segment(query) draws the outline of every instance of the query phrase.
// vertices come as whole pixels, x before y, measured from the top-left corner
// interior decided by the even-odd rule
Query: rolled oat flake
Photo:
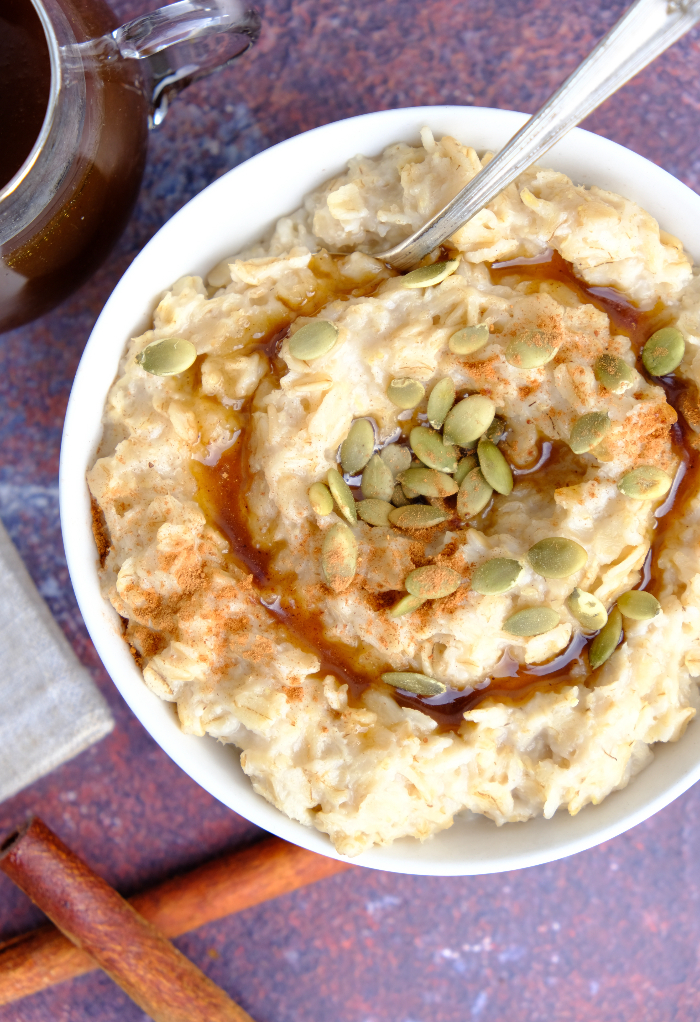
[[[297,360],[312,361],[328,353],[335,344],[338,336],[338,330],[332,323],[322,320],[316,320],[306,324],[293,334],[289,341],[289,351]]]
[[[191,341],[181,338],[164,338],[150,343],[136,356],[135,360],[147,373],[158,376],[165,376],[176,375],[186,370],[195,362],[197,355],[197,350]]]
[[[417,672],[386,672],[381,675],[381,680],[391,686],[420,695],[429,697],[443,694],[446,690],[446,686],[442,682]]]

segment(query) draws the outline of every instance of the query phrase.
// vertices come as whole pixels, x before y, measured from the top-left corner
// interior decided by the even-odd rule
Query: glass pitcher
[[[15,104],[12,121],[0,119],[4,153],[0,168],[0,332],[26,323],[51,309],[92,274],[122,232],[136,198],[145,164],[147,129],[162,122],[171,98],[187,85],[235,60],[259,37],[260,16],[234,0],[182,0],[117,27],[114,15],[102,0],[4,0],[0,23],[0,54],[0,92]]]

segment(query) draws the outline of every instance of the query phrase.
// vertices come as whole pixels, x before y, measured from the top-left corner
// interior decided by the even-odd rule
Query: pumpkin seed
[[[477,458],[473,455],[470,454],[461,459],[454,474],[455,482],[460,486],[467,474],[478,465]]]
[[[511,470],[503,454],[493,442],[486,440],[480,440],[477,450],[477,454],[481,471],[487,483],[495,490],[504,495],[510,494],[513,488],[513,478]]]
[[[355,502],[352,493],[340,474],[334,467],[328,470],[327,478],[329,489],[341,512],[348,522],[355,524],[357,521],[357,515],[355,507]]]
[[[619,609],[615,606],[610,612],[607,622],[592,642],[589,648],[589,664],[592,669],[596,669],[609,659],[619,643],[622,633],[622,617]]]
[[[394,479],[391,471],[378,454],[374,454],[370,459],[362,474],[361,487],[363,497],[380,499],[384,501],[389,501],[393,494],[394,488]]]
[[[407,498],[403,489],[400,483],[396,483],[394,487],[393,493],[391,498],[391,502],[394,507],[401,507],[408,506],[410,502],[409,498]]]
[[[482,595],[495,595],[507,592],[515,586],[520,578],[523,570],[522,565],[516,560],[508,558],[496,557],[488,560],[479,565],[471,577],[471,588]]]
[[[634,590],[622,594],[617,601],[617,606],[624,617],[639,621],[650,620],[659,614],[661,609],[659,601],[650,593],[644,591]]]
[[[439,434],[425,427],[414,427],[410,434],[410,446],[420,461],[428,467],[441,471],[451,473],[455,471],[457,464],[457,457],[453,447],[444,444]]]
[[[393,510],[393,505],[386,500],[373,498],[368,498],[357,503],[356,506],[357,513],[360,519],[373,526],[383,526],[388,527],[390,523],[388,518],[389,512]]]
[[[512,339],[507,346],[505,352],[506,361],[515,367],[520,369],[529,370],[543,366],[554,358],[560,345],[550,334],[539,330],[530,330],[519,336]]]
[[[359,419],[354,421],[346,438],[343,442],[340,449],[340,459],[344,472],[354,476],[363,469],[371,457],[374,447],[375,437],[372,423],[367,419]]]
[[[389,513],[389,519],[393,526],[403,529],[417,529],[430,528],[448,519],[448,515],[438,509],[429,505],[417,504],[412,504],[401,507],[396,507]]]
[[[309,490],[309,498],[311,506],[315,513],[321,516],[325,516],[331,513],[333,509],[333,498],[327,486],[322,483],[319,482],[312,484]]]
[[[505,420],[498,416],[495,416],[492,422],[483,435],[483,440],[488,440],[497,445],[502,440],[506,433],[508,428]]]
[[[493,490],[483,477],[481,470],[477,467],[468,472],[460,486],[456,506],[457,514],[462,518],[467,518],[475,516],[485,508],[492,496]]]
[[[428,420],[433,428],[440,429],[444,422],[445,418],[455,401],[455,386],[453,380],[448,376],[439,381],[433,388],[430,394],[427,407]]]
[[[306,324],[296,331],[289,340],[289,351],[297,359],[308,361],[314,360],[328,353],[335,345],[338,335],[338,330],[333,323],[322,320],[315,320]]]
[[[427,266],[420,267],[408,273],[401,278],[401,285],[405,288],[417,288],[435,285],[439,283],[456,270],[459,264],[459,259],[441,262],[437,262]]]
[[[574,454],[582,454],[588,452],[603,440],[611,430],[612,425],[607,412],[599,412],[595,411],[586,414],[577,419],[573,425],[570,434],[569,445]]]
[[[684,355],[685,349],[685,341],[682,332],[674,327],[666,327],[657,331],[651,336],[642,349],[642,362],[651,376],[664,376],[673,372],[679,365]]]
[[[387,389],[387,395],[392,403],[398,407],[405,410],[411,409],[417,406],[423,398],[425,393],[425,386],[417,380],[409,378],[399,378],[391,381]]]
[[[465,446],[482,436],[491,424],[495,414],[495,404],[489,398],[479,394],[474,394],[462,400],[450,410],[446,418],[443,431],[446,439],[457,445]]]
[[[413,612],[425,603],[425,600],[406,593],[389,611],[387,615],[391,618],[397,618]]]
[[[626,496],[632,499],[641,500],[657,499],[666,494],[671,487],[673,480],[666,472],[654,466],[640,466],[622,477],[618,483],[618,489]]]
[[[414,672],[386,672],[381,675],[382,681],[391,686],[423,696],[434,696],[442,694],[446,691],[446,686],[441,682],[428,676]]]
[[[637,374],[624,360],[613,354],[606,352],[597,359],[593,368],[596,380],[604,387],[614,393],[619,394],[628,389],[634,382]]]
[[[608,615],[604,605],[596,596],[574,587],[566,602],[571,613],[584,628],[589,631],[596,631],[604,627],[608,619]]]
[[[529,550],[527,555],[530,565],[536,573],[546,578],[564,578],[573,574],[582,568],[587,560],[587,554],[584,548],[572,540],[562,537],[551,537],[542,540],[532,546]]]
[[[321,564],[323,576],[330,588],[337,592],[342,592],[350,585],[355,575],[357,558],[357,541],[353,533],[344,523],[339,522],[329,528],[324,537],[322,547]]]
[[[553,609],[543,606],[522,609],[509,616],[504,623],[503,630],[515,636],[526,638],[545,633],[558,625],[560,620],[559,616]]]
[[[469,326],[461,329],[451,336],[448,342],[448,347],[451,352],[462,355],[466,354],[470,354],[480,349],[488,342],[490,334],[489,329],[487,324],[480,324],[475,326]]]
[[[411,463],[411,453],[408,447],[393,443],[384,448],[380,453],[381,458],[389,468],[394,476],[409,468]]]
[[[460,575],[451,568],[441,565],[427,565],[411,571],[407,576],[404,585],[409,594],[422,599],[437,599],[445,597],[456,591],[462,580]]]
[[[197,356],[197,350],[191,341],[180,338],[165,338],[149,343],[136,357],[136,361],[147,373],[158,376],[167,376],[179,374],[189,368],[194,362]]]
[[[423,467],[411,468],[400,474],[399,479],[404,488],[404,493],[408,489],[417,495],[443,498],[457,493],[459,486],[451,476],[445,473]]]

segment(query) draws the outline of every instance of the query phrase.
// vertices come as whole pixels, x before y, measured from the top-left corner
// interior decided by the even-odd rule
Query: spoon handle
[[[421,228],[403,242],[377,257],[399,269],[407,269],[415,265],[482,209],[524,170],[533,164],[567,132],[700,20],[700,0],[637,0],[576,70],[494,158],[456,197]]]

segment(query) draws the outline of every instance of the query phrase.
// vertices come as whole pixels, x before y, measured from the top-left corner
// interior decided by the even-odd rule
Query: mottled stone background
[[[160,225],[210,181],[260,150],[308,128],[366,111],[423,104],[456,103],[534,111],[627,6],[619,0],[381,0],[350,3],[327,0],[269,0],[261,43],[231,69],[192,88],[174,103],[164,125],[153,134],[145,179],[136,211],[114,254],[85,287],[44,320],[0,338],[0,515],[62,627],[109,700],[118,722],[112,736],[0,807],[0,834],[34,810],[123,893],[128,893],[257,837],[257,829],[219,805],[166,758],[123,704],[97,659],[74,601],[62,551],[57,508],[57,471],[62,421],[73,374],[95,318],[122,272]],[[365,871],[342,875],[197,931],[177,943],[260,1022],[529,1022],[666,1022],[697,1019],[700,1007],[700,791],[692,790],[654,818],[614,841],[559,863],[499,876],[450,879],[415,878]],[[592,115],[585,126],[632,148],[700,190],[700,37],[696,31]],[[96,973],[0,1010],[0,1022],[135,1022],[146,1017],[106,978]],[[0,884],[0,939],[38,923],[41,914],[3,878]],[[120,0],[113,5],[123,20],[150,9],[147,0]]]

